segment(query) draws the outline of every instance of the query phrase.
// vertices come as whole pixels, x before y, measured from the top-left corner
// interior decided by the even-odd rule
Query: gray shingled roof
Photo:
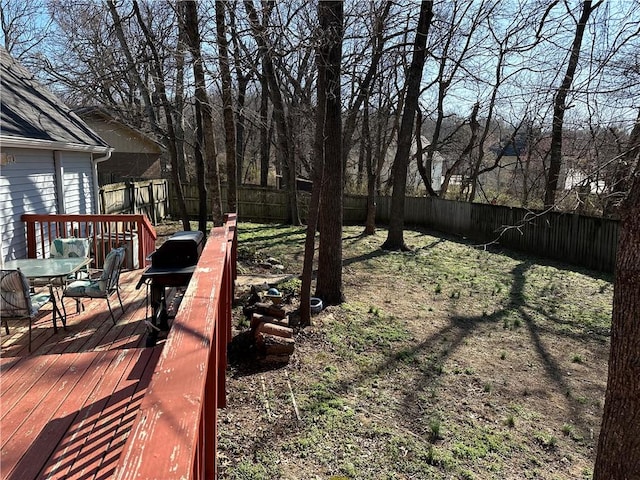
[[[14,59],[10,55],[4,48],[0,48],[0,104],[1,108],[0,121],[0,136],[5,138],[9,137],[28,140],[47,141],[66,144],[72,146],[105,149],[109,146],[59,99],[35,80],[32,75]]]

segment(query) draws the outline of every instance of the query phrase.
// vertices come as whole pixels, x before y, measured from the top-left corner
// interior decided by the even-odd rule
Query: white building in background
[[[89,214],[98,213],[98,200],[97,163],[109,158],[112,149],[58,98],[33,79],[32,75],[0,47],[0,242],[1,246],[0,261],[26,257],[26,237],[25,226],[21,219],[22,214]]]
[[[590,193],[595,194],[601,194],[605,192],[606,184],[604,180],[592,181],[590,180],[588,175],[581,170],[570,168],[567,172],[564,185],[564,190],[571,190],[575,188],[586,186],[588,185]]]

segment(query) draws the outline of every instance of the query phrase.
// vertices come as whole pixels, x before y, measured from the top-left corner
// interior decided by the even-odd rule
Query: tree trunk
[[[172,178],[176,192],[178,207],[184,230],[190,230],[190,225],[180,177],[176,145],[176,136],[173,124],[172,109],[167,97],[159,56],[155,45],[155,41],[141,17],[137,2],[133,2],[134,11],[138,22],[145,36],[146,42],[152,52],[153,60],[151,67],[154,71],[154,85],[164,111],[167,131],[163,131],[158,124],[157,117],[151,101],[151,95],[147,86],[137,69],[133,60],[133,56],[126,40],[122,26],[121,20],[113,0],[108,0],[107,4],[114,23],[115,32],[127,61],[128,70],[134,75],[144,103],[147,116],[153,130],[165,140],[165,145],[169,151],[172,170]]]
[[[267,187],[268,183],[270,148],[269,134],[270,130],[269,125],[268,107],[269,101],[268,87],[263,65],[260,77],[261,96],[260,113],[260,185],[263,187]]]
[[[638,278],[640,268],[640,140],[632,135],[629,140],[628,160],[634,165],[630,192],[620,208],[620,230],[618,242],[616,263],[608,377],[603,417],[594,472],[594,480],[640,479],[640,360],[638,356],[640,349],[640,282]]]
[[[200,51],[200,41],[198,25],[197,6],[195,1],[186,1],[182,3],[184,18],[184,27],[190,52],[192,57],[196,93],[195,94],[196,99],[195,103],[196,135],[194,149],[194,154],[196,170],[196,177],[199,195],[198,204],[198,229],[203,232],[207,232],[206,224],[208,216],[207,213],[207,193],[205,179],[204,143],[203,118],[202,105],[207,102],[206,93],[203,99],[204,73]]]
[[[423,149],[422,140],[422,133],[423,117],[421,109],[418,107],[416,111],[416,126],[415,130],[416,140],[416,159],[419,173],[425,185],[426,191],[429,196],[436,197],[437,195],[432,186],[432,175],[433,153],[428,155],[425,164],[422,160]]]
[[[572,44],[569,61],[566,72],[560,87],[557,91],[554,101],[554,108],[550,152],[550,162],[545,189],[545,196],[544,203],[546,208],[554,207],[556,191],[558,184],[562,160],[562,134],[564,115],[566,108],[566,99],[574,77],[578,62],[583,37],[587,22],[592,11],[600,5],[601,1],[592,6],[592,0],[585,0],[583,4],[582,13],[577,25],[574,39]]]
[[[250,78],[249,76],[238,73],[237,77],[238,85],[238,92],[237,105],[238,111],[236,117],[236,168],[237,188],[241,186],[243,182],[244,161],[245,149],[245,120],[246,92]]]
[[[318,110],[325,118],[318,118],[316,128],[321,130],[320,136],[322,145],[323,170],[320,199],[320,242],[318,262],[318,274],[316,288],[316,296],[322,299],[325,305],[334,305],[342,303],[344,299],[342,288],[342,241],[343,195],[341,90],[341,71],[343,28],[343,1],[319,1],[318,6],[318,17],[321,30],[324,34],[317,54],[318,72]]]
[[[227,209],[232,212],[237,212],[237,179],[238,181],[236,166],[236,129],[233,111],[232,81],[229,63],[228,45],[225,18],[225,1],[215,1],[215,13],[219,63],[222,89],[223,115],[225,138],[225,144],[227,183]]]
[[[427,37],[431,23],[433,2],[426,0],[422,0],[414,45],[412,61],[408,71],[406,81],[407,85],[403,113],[398,136],[397,150],[392,168],[393,186],[388,236],[382,247],[389,250],[399,250],[407,248],[403,239],[405,198],[407,174],[415,113],[418,105],[418,99],[420,92],[420,86],[425,59]]]
[[[363,160],[366,165],[367,177],[367,210],[364,233],[366,235],[373,235],[375,232],[375,218],[376,210],[375,187],[375,181],[376,177],[373,162],[369,116],[369,101],[368,98],[364,105],[363,114],[362,127],[361,142],[363,146]]]
[[[630,195],[622,211],[617,253],[608,378],[603,417],[594,472],[594,480],[628,479],[640,478],[640,361],[638,357],[640,350],[640,284],[638,277],[640,270],[640,177],[636,176]]]
[[[185,140],[184,129],[184,71],[186,48],[186,34],[183,27],[179,21],[178,43],[176,50],[176,69],[175,104],[174,115],[175,119],[176,151],[177,160],[179,168],[179,175],[181,179],[188,180],[186,168]]]
[[[343,167],[346,170],[347,159],[353,143],[353,135],[356,129],[357,117],[361,109],[363,102],[368,98],[371,83],[376,76],[379,64],[384,50],[385,38],[385,23],[393,2],[387,0],[383,5],[381,14],[375,18],[374,32],[372,39],[372,55],[368,70],[361,82],[359,83],[356,98],[346,117],[344,124],[342,149],[343,151]]]
[[[291,155],[289,134],[287,126],[285,111],[285,107],[273,64],[270,47],[264,35],[265,26],[260,24],[254,5],[252,0],[245,0],[244,3],[261,57],[263,64],[263,73],[268,86],[269,96],[273,105],[273,112],[277,135],[277,141],[279,149],[283,159],[283,166],[289,169],[285,180],[285,176],[283,173],[283,180],[290,181],[291,176],[295,179],[295,169],[294,160]],[[290,216],[293,223],[299,223],[299,216],[297,206],[297,199],[296,182],[294,181],[288,186],[289,194]]]

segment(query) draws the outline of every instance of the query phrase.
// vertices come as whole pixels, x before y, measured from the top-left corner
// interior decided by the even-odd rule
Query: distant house
[[[0,227],[1,261],[27,256],[25,228],[20,219],[23,213],[56,214],[90,214],[99,212],[97,164],[109,158],[112,149],[58,98],[33,79],[32,75],[15,60],[4,49],[0,48]]]
[[[74,110],[80,117],[114,149],[109,160],[98,165],[99,180],[101,184],[128,180],[149,179],[155,179],[162,178],[162,171],[160,158],[164,150],[162,146],[150,137],[136,129],[116,119],[104,109],[97,107],[87,107]]]

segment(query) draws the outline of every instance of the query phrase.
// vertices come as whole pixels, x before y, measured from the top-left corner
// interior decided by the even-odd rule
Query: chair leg
[[[108,306],[111,317],[114,325],[116,325],[116,322],[115,317],[113,313],[112,309],[110,305],[109,298],[107,297],[106,299]]]
[[[56,295],[58,300],[58,302],[62,307],[62,317],[66,320],[67,315],[66,308],[64,302],[64,298],[62,294],[60,292],[56,286],[52,290],[52,294]]]
[[[29,353],[31,353],[31,349],[32,333],[32,320],[33,319],[29,318],[29,334],[28,345],[28,349]]]
[[[117,287],[116,291],[121,308],[123,313],[124,313],[125,310],[120,296],[119,290]]]
[[[4,323],[6,333],[8,336],[10,332],[9,331],[8,322],[6,318],[4,318],[2,323]]]

